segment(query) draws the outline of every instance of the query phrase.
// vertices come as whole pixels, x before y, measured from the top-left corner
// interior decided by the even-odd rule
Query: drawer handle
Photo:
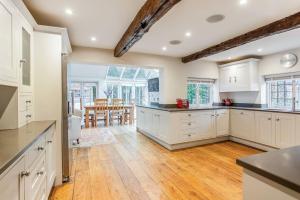
[[[50,140],[46,142],[48,143],[49,144],[53,143],[54,142]]]
[[[30,172],[26,171],[22,171],[24,172],[21,172],[21,177],[28,176],[26,177],[30,176]]]
[[[268,118],[268,120],[272,120],[272,118]]]
[[[191,137],[191,134],[188,134],[188,137]]]
[[[191,126],[191,123],[188,123],[189,126]]]
[[[27,118],[31,118],[33,116],[31,114],[27,114],[26,117]]]
[[[42,171],[37,172],[37,175],[41,175],[40,176],[44,174],[44,172]]]
[[[191,117],[191,114],[188,114],[189,117]]]
[[[26,103],[27,104],[31,103],[31,100],[27,100]]]
[[[277,118],[276,121],[280,121],[280,118]]]
[[[44,149],[44,147],[38,147],[37,150],[39,151],[43,151]]]
[[[239,113],[242,115],[245,113],[243,112]]]

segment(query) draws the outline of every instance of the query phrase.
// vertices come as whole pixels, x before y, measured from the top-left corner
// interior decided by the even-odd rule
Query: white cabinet
[[[50,193],[54,183],[56,174],[56,150],[55,131],[55,126],[53,126],[47,131],[46,138],[46,181],[46,196],[49,196]]]
[[[300,115],[296,115],[295,118],[296,128],[295,133],[296,131],[296,145],[300,145]]]
[[[249,59],[241,61],[240,61],[224,65],[221,65],[219,70],[220,84],[220,92],[228,92],[249,91],[259,91],[259,83],[257,65],[258,60],[256,59]]]
[[[1,28],[0,35],[0,82],[1,84],[17,86],[17,71],[16,52],[18,51],[17,44],[17,34],[16,30],[17,26],[17,12],[11,0],[0,0],[0,25]]]
[[[255,142],[266,145],[271,146],[275,146],[275,135],[274,126],[274,121],[272,113],[268,112],[255,112],[256,129],[255,134]]]
[[[222,136],[229,135],[229,110],[227,109],[224,109],[220,110],[216,110],[216,124],[217,136]]]
[[[13,165],[1,175],[0,176],[0,199],[3,200],[24,200],[25,198],[24,194],[25,188],[25,179],[24,175],[21,175],[24,170],[25,164],[23,156],[22,158]]]
[[[232,136],[247,140],[253,141],[255,136],[255,118],[254,113],[253,111],[241,110],[236,110],[234,109],[230,111],[231,119],[231,134]]]
[[[279,148],[283,148],[290,147],[296,145],[296,119],[294,114],[276,114],[278,113],[274,114],[275,124],[276,144],[277,147]]]

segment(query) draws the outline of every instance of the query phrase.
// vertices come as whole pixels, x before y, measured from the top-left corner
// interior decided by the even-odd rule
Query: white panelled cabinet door
[[[239,110],[232,110],[231,113],[231,131],[233,136],[243,139],[253,141],[255,136],[254,132],[255,130],[255,118],[254,113],[253,111]]]
[[[221,136],[228,135],[229,133],[229,110],[225,109],[227,110],[217,110],[216,113],[216,124],[217,136]]]
[[[49,196],[50,193],[55,179],[56,173],[56,148],[55,133],[54,135],[55,126],[53,126],[50,130],[50,131],[46,137],[46,177],[47,177],[46,180],[47,180],[46,185],[47,187],[46,196]]]
[[[215,120],[215,116],[214,111],[205,111],[200,113],[197,117],[197,138],[202,139],[216,138],[216,131]]]
[[[298,115],[294,116],[296,117],[296,145],[300,145],[300,116]]]
[[[22,158],[6,172],[0,176],[0,199],[3,200],[24,200],[25,198],[24,194],[25,188],[25,172],[23,171],[25,167],[24,158]]]
[[[295,143],[296,138],[296,134],[295,130],[296,126],[296,120],[295,115],[291,114],[274,114],[275,118],[275,124],[276,142],[276,146],[280,148],[285,148],[290,147],[296,145],[296,141]]]
[[[272,113],[259,112],[255,112],[256,128],[256,132],[255,130],[256,135],[255,138],[255,142],[271,146],[274,146],[275,144],[275,132],[273,126],[273,122]]]

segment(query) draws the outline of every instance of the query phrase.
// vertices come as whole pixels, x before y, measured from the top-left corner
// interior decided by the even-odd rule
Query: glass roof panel
[[[149,74],[149,70],[148,70],[141,68],[140,69],[136,77],[136,79],[147,79],[147,75]]]
[[[110,66],[107,73],[107,77],[112,78],[120,78],[120,77],[122,73],[123,68],[119,67]]]
[[[124,79],[134,79],[135,77],[135,73],[136,75],[137,68],[125,68],[123,75],[121,78]]]

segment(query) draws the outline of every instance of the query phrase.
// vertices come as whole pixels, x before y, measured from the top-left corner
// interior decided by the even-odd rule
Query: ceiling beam
[[[254,30],[242,35],[236,37],[216,45],[205,49],[187,56],[182,58],[182,63],[187,63],[201,58],[210,56],[230,49],[261,39],[270,36],[288,31],[295,29],[300,27],[300,12],[299,12],[295,14],[274,22],[267,25]]]
[[[139,11],[124,34],[121,39],[118,43],[114,50],[114,55],[115,57],[119,57],[126,53],[136,42],[142,38],[144,34],[148,32],[152,25],[165,15],[171,8],[179,2],[182,0],[147,0],[146,2]]]

